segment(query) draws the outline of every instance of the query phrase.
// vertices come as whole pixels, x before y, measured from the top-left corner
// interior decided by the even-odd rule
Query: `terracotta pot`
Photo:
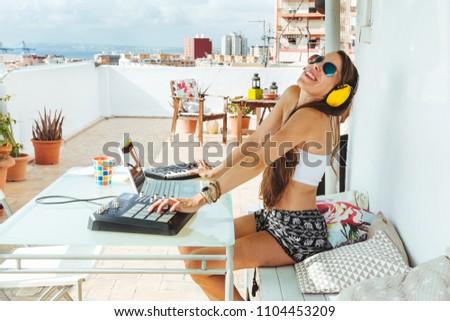
[[[47,165],[58,164],[59,160],[60,148],[62,140],[52,141],[44,141],[32,140],[33,145],[35,153],[35,163],[41,165]]]
[[[197,121],[196,119],[179,119],[177,122],[177,131],[181,133],[190,134],[195,133],[196,129]]]
[[[0,160],[2,160],[7,159],[10,155],[10,153],[12,149],[12,145],[8,144],[6,145],[0,145]]]
[[[0,166],[0,189],[4,190],[6,184],[6,180],[7,172],[8,168],[4,166]]]
[[[25,180],[26,174],[27,165],[29,157],[29,156],[30,155],[21,153],[19,157],[14,158],[15,162],[15,165],[14,165],[8,169],[7,176],[7,180],[8,182],[15,181],[21,181]]]
[[[231,129],[231,134],[233,135],[237,135],[238,127],[237,128],[238,121],[237,117],[229,117],[228,120],[227,126],[230,131]],[[248,129],[250,124],[250,117],[243,117],[242,120],[241,128],[244,129]]]
[[[9,168],[15,164],[15,159],[9,156],[8,158],[1,160],[0,161],[0,189],[4,190],[5,189],[7,173],[8,169]]]

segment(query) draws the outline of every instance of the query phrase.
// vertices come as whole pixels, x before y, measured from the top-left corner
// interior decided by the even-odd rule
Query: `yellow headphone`
[[[337,86],[337,88],[333,90],[328,94],[326,98],[326,102],[329,106],[334,107],[334,108],[339,107],[346,102],[349,98],[353,89],[350,85],[346,84],[342,84],[344,85]]]

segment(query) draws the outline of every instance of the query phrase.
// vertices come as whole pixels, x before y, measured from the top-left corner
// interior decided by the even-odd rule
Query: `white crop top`
[[[295,181],[305,184],[314,186],[318,186],[325,172],[326,167],[327,163],[327,157],[330,155],[321,155],[309,153],[300,148],[297,148],[299,155],[299,162],[295,169],[292,179]]]

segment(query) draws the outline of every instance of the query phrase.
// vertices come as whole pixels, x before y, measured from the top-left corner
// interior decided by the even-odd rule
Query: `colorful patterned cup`
[[[104,156],[101,156],[93,158],[94,174],[96,185],[99,185],[104,186],[111,185],[112,181],[112,168],[114,159],[110,157]]]

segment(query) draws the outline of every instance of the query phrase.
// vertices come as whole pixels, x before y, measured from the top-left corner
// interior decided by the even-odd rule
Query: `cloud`
[[[254,41],[258,41],[263,32],[262,25],[249,23],[250,20],[266,20],[266,29],[269,23],[273,24],[273,13],[274,7],[273,0],[249,0],[243,1],[233,0],[77,0],[0,0],[0,19],[2,26],[0,33],[0,41],[11,41],[16,43],[24,39],[30,42],[93,42],[113,41],[119,44],[124,44],[131,40],[130,44],[157,45],[162,42],[166,45],[181,46],[184,38],[192,37],[199,33],[203,33],[213,39],[217,46],[222,35],[234,31],[240,31]]]

